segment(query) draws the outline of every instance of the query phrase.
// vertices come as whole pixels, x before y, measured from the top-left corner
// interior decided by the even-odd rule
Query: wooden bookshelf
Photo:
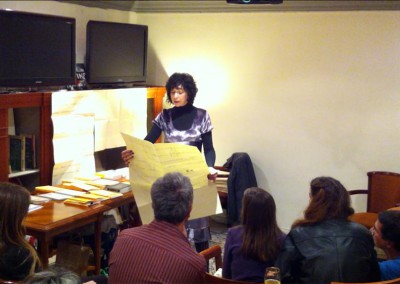
[[[19,182],[30,190],[39,185],[52,185],[52,179],[54,162],[53,151],[53,126],[51,118],[52,111],[51,102],[52,92],[35,92],[33,93],[0,94],[0,181],[10,181]],[[30,169],[25,171],[9,173],[9,135],[8,131],[9,125],[8,113],[9,109],[13,109],[14,111],[16,134],[35,134],[36,153],[37,169]],[[163,105],[163,98],[166,91],[164,87],[147,87],[148,106],[150,122],[154,119],[156,115],[162,111]]]
[[[51,184],[52,179],[53,159],[53,149],[52,144],[53,128],[51,120],[51,93],[38,92],[34,93],[24,93],[0,94],[0,181],[17,181],[26,187],[31,190],[36,186],[40,184]],[[36,137],[36,147],[37,169],[30,170],[13,173],[9,173],[9,137],[8,130],[9,124],[8,113],[9,109],[13,109],[15,113],[15,127],[16,133],[34,134]]]

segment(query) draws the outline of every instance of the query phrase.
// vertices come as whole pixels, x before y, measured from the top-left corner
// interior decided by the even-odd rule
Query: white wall
[[[215,129],[213,133],[218,164],[223,164],[232,153],[241,151],[250,153],[255,168],[259,186],[271,192],[277,203],[279,224],[285,229],[289,228],[294,219],[300,216],[308,201],[308,185],[311,179],[322,174],[338,178],[348,189],[367,188],[367,171],[382,170],[399,172],[400,104],[400,11],[364,12],[312,12],[256,13],[140,14],[82,7],[76,5],[53,2],[14,4],[18,1],[10,1],[21,10],[38,11],[77,17],[81,30],[88,19],[133,22],[149,25],[149,38],[150,42],[148,64],[150,84],[162,85],[170,74],[177,71],[191,73],[198,83],[199,91],[195,105],[209,109]],[[83,56],[83,41],[79,38],[78,57]],[[365,205],[365,200],[360,199],[356,207],[361,211]],[[0,8],[6,6],[2,0]]]

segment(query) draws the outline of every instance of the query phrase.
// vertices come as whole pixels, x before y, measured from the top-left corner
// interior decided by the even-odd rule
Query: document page
[[[209,172],[203,154],[194,146],[172,143],[152,143],[132,136],[125,133],[121,133],[128,148],[134,152],[134,158],[129,165],[131,187],[136,201],[143,224],[151,222],[154,216],[151,205],[150,189],[155,180],[170,172],[179,172],[186,176],[190,179],[194,189],[194,202],[190,220],[197,218],[223,213],[215,184],[208,181],[207,176]]]

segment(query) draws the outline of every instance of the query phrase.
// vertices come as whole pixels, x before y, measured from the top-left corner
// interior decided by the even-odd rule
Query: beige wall
[[[340,180],[348,189],[367,188],[367,171],[380,170],[400,172],[399,150],[400,132],[400,32],[400,11],[366,12],[312,12],[199,14],[139,14],[81,7],[75,5],[49,2],[40,5],[26,4],[17,7],[29,10],[77,17],[79,29],[86,25],[87,18],[145,24],[149,26],[149,83],[159,85],[164,83],[168,75],[176,71],[192,73],[197,81],[199,90],[195,105],[209,110],[215,128],[213,134],[217,157],[217,164],[223,164],[233,152],[246,152],[250,154],[255,168],[259,186],[271,192],[277,203],[279,224],[285,229],[289,228],[294,219],[300,216],[308,201],[308,184],[311,179],[320,175],[332,176]],[[84,40],[78,39],[78,57],[83,57]],[[361,211],[365,205],[365,199],[358,199],[355,207]],[[0,8],[4,8],[4,3],[0,1]],[[85,34],[80,30],[80,38]]]
[[[218,164],[222,164],[233,152],[248,152],[254,164],[259,186],[272,192],[278,207],[279,222],[285,229],[289,228],[293,220],[300,216],[308,200],[308,183],[316,176],[325,175],[337,178],[349,189],[367,188],[367,171],[377,170],[400,171],[399,143],[400,139],[400,39],[400,12],[329,12],[287,13],[222,14],[138,14],[138,21],[150,26],[150,42],[157,61],[149,64],[150,77],[160,78],[164,74],[170,74],[175,71],[186,71],[192,73],[198,81],[199,92],[196,104],[209,110],[215,128],[213,132]],[[360,210],[364,209],[365,199],[359,199],[356,207]]]

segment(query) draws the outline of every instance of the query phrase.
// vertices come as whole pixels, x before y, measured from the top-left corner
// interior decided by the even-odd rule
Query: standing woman
[[[22,225],[22,221],[27,214],[30,202],[30,194],[27,189],[15,184],[2,182],[0,185],[0,267],[0,279],[7,280],[15,280],[20,281],[33,274],[39,265],[39,258],[34,248],[26,241]]]
[[[224,278],[236,280],[255,282],[264,282],[265,269],[270,266],[274,266],[275,260],[286,235],[280,229],[277,224],[276,217],[276,207],[273,197],[266,191],[260,188],[252,187],[245,190],[242,201],[243,203],[241,213],[241,225],[229,229],[227,235],[224,250],[224,254],[222,274]]]
[[[198,90],[195,82],[192,76],[186,73],[175,73],[169,77],[166,84],[167,96],[167,101],[175,106],[171,108],[163,110],[153,121],[153,125],[150,131],[144,139],[150,142],[155,143],[163,131],[164,133],[164,140],[168,143],[177,143],[195,146],[201,151],[203,147],[206,161],[211,175],[217,174],[214,168],[215,158],[215,151],[213,146],[212,133],[213,128],[210,117],[207,111],[193,106],[194,100]],[[208,248],[208,242],[211,236],[207,217],[189,221],[186,226],[189,239],[194,242],[198,252]],[[134,153],[130,150],[124,150],[121,154],[122,158],[127,165],[134,156]]]

